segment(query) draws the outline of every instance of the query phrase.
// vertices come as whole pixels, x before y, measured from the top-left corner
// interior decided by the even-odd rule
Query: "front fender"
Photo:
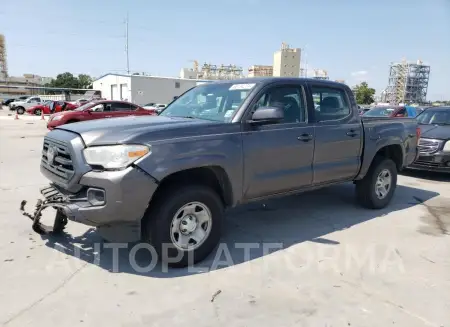
[[[146,157],[136,162],[135,165],[143,170],[153,177],[159,182],[171,175],[178,172],[194,168],[209,167],[213,166],[222,168],[228,176],[234,199],[234,203],[240,199],[242,194],[243,167],[242,146],[242,141],[239,134],[224,134],[182,139],[152,145],[152,153]]]

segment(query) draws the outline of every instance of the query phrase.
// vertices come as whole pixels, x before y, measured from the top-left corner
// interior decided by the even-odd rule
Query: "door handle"
[[[296,138],[300,141],[307,142],[308,142],[313,139],[313,136],[310,134],[305,134],[307,133],[303,134]]]
[[[360,135],[354,130],[353,129],[349,130],[346,134],[347,136],[354,137],[358,135]]]
[[[113,116],[105,116],[105,118],[111,118]]]

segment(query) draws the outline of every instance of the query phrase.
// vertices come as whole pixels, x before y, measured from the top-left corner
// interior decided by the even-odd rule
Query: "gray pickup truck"
[[[33,220],[33,229],[39,233],[60,233],[69,220],[96,227],[102,237],[110,241],[130,242],[140,240],[151,242],[160,258],[174,266],[183,266],[202,260],[213,250],[220,240],[225,209],[253,201],[305,191],[340,183],[353,181],[356,186],[356,197],[360,204],[368,208],[377,209],[385,207],[390,201],[396,188],[397,172],[413,162],[417,154],[418,129],[415,120],[408,119],[361,118],[352,92],[348,86],[335,82],[296,78],[254,78],[204,84],[194,87],[176,99],[159,116],[115,118],[63,125],[48,133],[43,142],[41,171],[52,183],[41,191],[45,199],[39,200],[33,215],[24,212],[25,202],[21,205],[22,212]],[[40,221],[41,211],[49,206],[57,210],[54,226],[45,226]]]

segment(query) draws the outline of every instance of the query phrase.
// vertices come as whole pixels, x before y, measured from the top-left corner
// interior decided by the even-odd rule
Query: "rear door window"
[[[349,104],[347,100],[346,94],[344,90],[337,88],[318,86],[312,86],[312,94],[315,107],[315,113],[317,121],[329,121],[342,119],[350,115],[351,112]]]
[[[122,103],[116,102],[118,103],[112,103],[111,106],[111,111],[130,111],[135,109],[136,108],[132,108],[132,105],[128,103]]]

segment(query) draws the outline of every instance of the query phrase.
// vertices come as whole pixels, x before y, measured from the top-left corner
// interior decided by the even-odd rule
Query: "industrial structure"
[[[7,59],[7,55],[5,39],[4,35],[0,34],[0,79],[4,79],[8,77]]]
[[[383,93],[384,101],[392,104],[409,103],[407,104],[418,103],[425,103],[427,94],[430,71],[430,66],[425,64],[420,60],[414,63],[408,62],[404,59],[399,63],[391,63],[390,68],[388,87],[386,89]]]
[[[233,64],[227,65],[219,65],[204,63],[200,68],[197,60],[192,60],[193,64],[193,69],[183,68],[180,73],[180,78],[191,79],[214,80],[229,80],[243,78],[243,71],[242,67]]]
[[[273,66],[267,65],[252,65],[248,70],[248,77],[268,77],[273,76]]]
[[[290,48],[288,44],[282,43],[281,49],[274,53],[273,62],[273,76],[280,77],[299,77],[300,75],[301,48]]]
[[[325,80],[329,80],[328,72],[326,70],[320,69],[314,69],[312,78],[316,79]]]

